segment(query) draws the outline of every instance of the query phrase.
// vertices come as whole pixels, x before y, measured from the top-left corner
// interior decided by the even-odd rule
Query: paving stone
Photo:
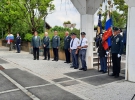
[[[14,91],[16,92],[12,92],[1,94],[0,95],[0,100],[33,100],[21,91]]]
[[[36,94],[34,95],[42,100],[84,100],[80,98],[71,93],[68,92],[54,85],[47,85],[49,86],[40,87],[29,89],[28,89],[31,93]]]
[[[0,64],[8,63],[8,62],[0,58]]]
[[[20,70],[21,69],[6,69],[2,71],[4,72],[8,75],[13,79],[23,86],[24,87],[29,87],[31,86],[42,85],[50,83],[48,82],[47,81],[40,78],[39,77],[32,74],[28,72]]]
[[[80,71],[68,73],[64,74],[71,77],[72,77],[76,79],[77,78],[81,78],[90,76],[102,74],[97,71],[99,70],[91,69],[90,70],[84,71]]]
[[[68,82],[59,83],[63,86],[69,86],[79,84],[81,82],[75,81],[70,81]]]
[[[2,75],[0,73],[0,92],[14,89],[17,89],[17,87],[13,84],[6,78]],[[0,100],[2,100],[1,98]]]
[[[72,79],[65,77],[61,78],[60,78],[52,80],[52,81],[56,82],[60,82],[70,80]]]
[[[81,79],[81,80],[90,84],[93,85],[97,86],[100,85],[106,84],[112,82],[118,81],[124,79],[124,77],[120,76],[119,78],[115,78],[112,76],[104,75],[99,76],[92,77]]]

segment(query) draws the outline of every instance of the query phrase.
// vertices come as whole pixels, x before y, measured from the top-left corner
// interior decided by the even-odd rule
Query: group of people
[[[115,78],[118,78],[120,73],[121,65],[121,56],[123,52],[123,43],[124,45],[123,40],[123,38],[121,34],[119,34],[123,31],[119,28],[115,27],[113,29],[113,34],[111,38],[111,48],[110,46],[109,50],[105,50],[103,46],[102,35],[104,34],[99,34],[99,36],[100,37],[96,38],[96,44],[98,48],[97,56],[98,55],[100,59],[101,70],[98,72],[101,72],[106,73],[107,71],[107,59],[109,52],[110,51],[112,55],[111,58],[112,56],[113,71],[112,75],[110,76],[115,76]]]
[[[75,33],[71,33],[70,37],[68,31],[65,32],[64,42],[64,46],[66,61],[63,63],[71,63],[71,59],[72,57],[72,64],[71,68],[78,69],[79,67],[79,60],[78,62],[79,58],[78,59],[79,55],[81,60],[82,66],[83,67],[78,70],[81,70],[86,71],[87,69],[85,58],[86,57],[86,53],[88,45],[88,42],[86,38],[85,37],[86,33],[85,32],[81,32],[81,38],[80,40],[77,38]],[[31,44],[33,49],[33,52],[34,60],[39,60],[39,50],[41,46],[42,45],[43,45],[44,51],[44,59],[42,60],[50,60],[50,37],[49,37],[47,32],[45,32],[44,37],[41,44],[41,40],[40,37],[39,37],[37,32],[35,30],[34,35],[32,38]],[[52,38],[51,45],[53,50],[54,58],[52,61],[57,61],[59,60],[58,49],[59,51],[60,41],[60,37],[58,36],[58,32],[56,31],[54,31],[54,36]],[[71,58],[70,57],[71,54]]]
[[[6,36],[7,44],[9,47],[9,51],[11,51],[13,47],[13,43],[14,37],[11,33],[8,33],[7,38]],[[16,54],[17,53],[20,53],[21,49],[20,50],[21,42],[21,36],[20,38],[19,34],[18,32],[15,40],[15,46],[17,50]]]

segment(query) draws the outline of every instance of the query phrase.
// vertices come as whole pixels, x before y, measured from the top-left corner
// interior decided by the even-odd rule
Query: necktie
[[[71,48],[73,46],[74,38],[71,44]]]
[[[80,45],[81,47],[82,43],[83,39],[82,38]]]

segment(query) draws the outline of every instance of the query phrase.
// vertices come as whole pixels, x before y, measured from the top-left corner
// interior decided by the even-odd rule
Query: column
[[[134,19],[135,13],[135,5],[134,7],[132,6],[130,7],[129,5],[128,12],[128,18],[127,33],[127,40],[126,55],[126,78],[125,76],[126,80],[130,81],[135,82],[135,17]]]
[[[81,26],[80,31],[82,32],[86,32],[86,37],[88,40],[88,47],[86,57],[86,61],[88,69],[93,68],[93,40],[94,26],[94,15],[84,14],[86,15],[81,15]]]

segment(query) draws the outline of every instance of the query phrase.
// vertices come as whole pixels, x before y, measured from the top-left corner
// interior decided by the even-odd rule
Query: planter
[[[33,49],[31,47],[29,50],[30,55],[31,54],[33,54]]]

